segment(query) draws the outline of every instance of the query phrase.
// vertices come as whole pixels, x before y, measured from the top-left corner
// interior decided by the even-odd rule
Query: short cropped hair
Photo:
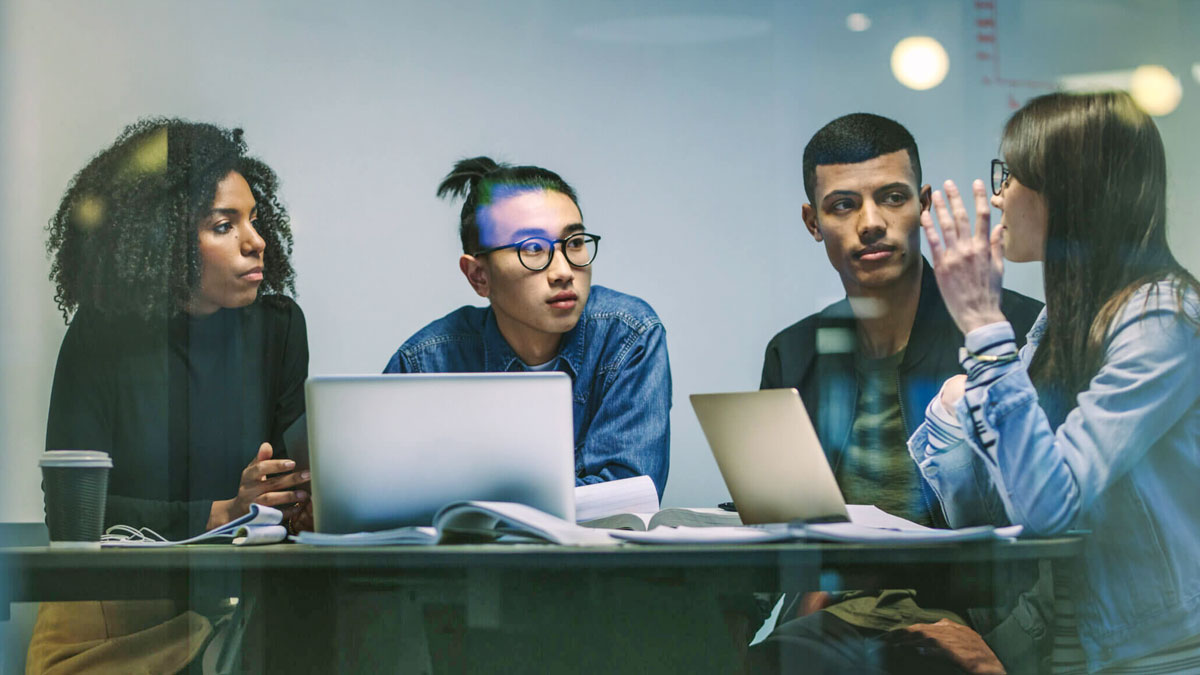
[[[861,163],[883,155],[907,149],[910,158],[912,170],[917,186],[921,186],[922,174],[917,146],[912,136],[904,126],[889,118],[869,113],[854,113],[837,118],[825,125],[810,139],[803,152],[803,177],[806,193],[810,203],[816,203],[816,168],[821,165]]]

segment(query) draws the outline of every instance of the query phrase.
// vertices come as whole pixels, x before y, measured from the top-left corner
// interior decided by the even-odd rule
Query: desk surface
[[[456,580],[474,574],[530,574],[671,575],[766,590],[815,586],[830,571],[850,582],[900,583],[899,587],[911,587],[918,581],[939,585],[952,575],[963,584],[985,584],[1002,569],[1042,559],[1070,558],[1079,554],[1082,542],[1077,536],[1004,542],[907,545],[804,543],[710,546],[635,546],[575,548],[528,544],[332,548],[285,544],[241,548],[225,545],[206,545],[159,549],[58,550],[46,547],[0,548],[0,601],[31,601],[116,598],[160,597],[166,589],[207,587],[237,594],[237,589],[284,577],[318,583],[336,578],[367,577],[396,580]]]
[[[105,549],[98,551],[59,550],[46,547],[0,548],[0,570],[10,572],[88,568],[115,572],[153,568],[201,570],[237,570],[342,569],[399,570],[443,568],[506,569],[550,568],[707,567],[777,567],[782,564],[818,564],[826,566],[933,564],[962,564],[1073,557],[1081,551],[1081,539],[1076,536],[1028,540],[907,545],[824,543],[794,543],[743,545],[636,545],[593,547],[565,547],[535,544],[492,544],[424,546],[325,547],[288,544],[245,547],[202,545],[154,549]]]

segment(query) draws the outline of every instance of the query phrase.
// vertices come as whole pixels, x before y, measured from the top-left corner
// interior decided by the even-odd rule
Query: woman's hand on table
[[[309,500],[309,492],[296,488],[310,480],[310,472],[286,473],[295,469],[295,462],[287,459],[272,460],[273,449],[269,443],[262,443],[254,460],[243,470],[236,497],[228,500],[213,501],[207,528],[219,527],[247,513],[251,503],[280,508],[289,505],[301,506]]]
[[[990,229],[991,209],[982,180],[975,180],[972,185],[976,210],[975,232],[971,230],[970,218],[961,195],[952,180],[944,182],[945,194],[940,191],[933,192],[933,208],[921,213],[920,220],[930,247],[935,277],[947,308],[963,335],[981,326],[1006,320],[1000,309],[1004,260],[1003,226]],[[940,237],[934,225],[933,211],[943,231]]]

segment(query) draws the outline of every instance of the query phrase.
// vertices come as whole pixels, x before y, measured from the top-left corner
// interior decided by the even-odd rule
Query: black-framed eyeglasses
[[[517,251],[518,258],[522,265],[531,271],[540,271],[546,269],[552,262],[556,245],[560,245],[566,259],[573,267],[586,267],[593,262],[597,254],[600,236],[589,233],[579,233],[563,238],[552,240],[541,237],[530,237],[514,243],[481,250],[471,254],[477,256],[514,247]]]
[[[991,163],[991,185],[993,194],[998,196],[1007,183],[1010,175],[1006,162],[999,159],[993,159]]]

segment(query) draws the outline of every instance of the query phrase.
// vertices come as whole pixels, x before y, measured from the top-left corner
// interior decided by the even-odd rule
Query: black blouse
[[[200,319],[184,314],[158,320],[116,319],[82,307],[71,324],[61,346],[53,383],[45,448],[103,450],[112,456],[105,526],[119,524],[151,528],[172,540],[203,532],[214,501],[236,497],[241,471],[252,461],[262,441],[272,443],[275,458],[287,457],[282,434],[304,411],[304,385],[309,360],[304,315],[291,298],[268,295],[241,309],[224,309]]]

